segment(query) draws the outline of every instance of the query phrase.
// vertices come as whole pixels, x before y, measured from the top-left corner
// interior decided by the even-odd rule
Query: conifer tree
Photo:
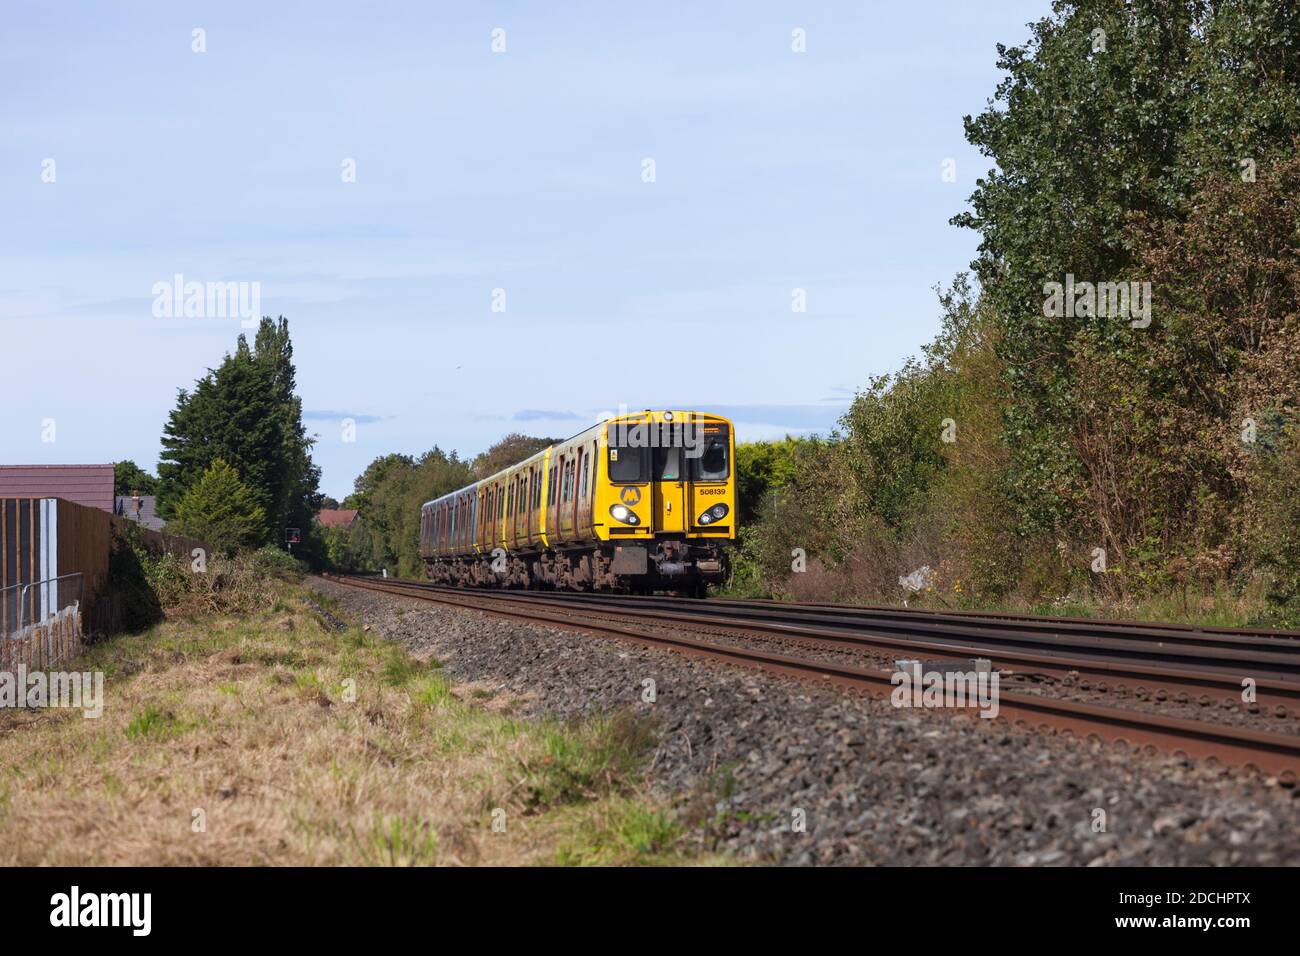
[[[266,513],[257,502],[255,492],[241,480],[235,469],[218,457],[204,472],[200,479],[187,490],[174,509],[174,518],[169,524],[169,530],[200,539],[221,552],[230,553],[242,548],[254,547],[264,542],[267,534]]]
[[[245,336],[239,336],[235,350],[195,383],[193,390],[182,389],[164,431],[162,459],[159,464],[158,511],[164,518],[175,518],[180,501],[218,458],[230,466],[249,490],[263,514],[264,527],[260,540],[279,540],[280,528],[297,527],[309,536],[312,516],[319,506],[319,470],[310,459],[311,439],[302,422],[301,400],[295,393],[295,373],[287,319],[277,319],[263,318],[251,348]]]

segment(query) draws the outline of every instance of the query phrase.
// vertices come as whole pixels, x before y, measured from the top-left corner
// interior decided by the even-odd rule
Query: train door
[[[530,469],[528,484],[527,526],[526,535],[528,544],[531,546],[536,542],[538,521],[537,512],[537,504],[539,477],[539,469],[535,466]]]
[[[526,478],[524,473],[517,473],[514,478],[514,491],[512,496],[514,512],[512,523],[511,547],[516,549],[520,547],[522,539],[526,530],[525,488],[526,484]]]
[[[560,455],[556,463],[553,476],[553,489],[552,494],[553,502],[551,512],[553,526],[556,540],[562,542],[566,540],[565,529],[563,519],[563,499],[564,481],[567,465],[567,455]]]
[[[516,473],[512,478],[512,488],[510,496],[510,509],[511,513],[510,524],[509,547],[513,549],[518,548],[519,530],[519,523],[522,511],[522,475]]]
[[[514,525],[514,516],[515,480],[513,477],[506,479],[503,523],[502,546],[508,550],[513,547]]]
[[[655,447],[651,449],[653,502],[653,527],[657,532],[684,532],[687,526],[686,505],[685,457],[682,448],[676,443],[671,447]]]
[[[478,518],[476,526],[478,530],[476,542],[477,548],[480,551],[490,547],[491,525],[491,488],[485,485],[477,499],[476,513]]]
[[[509,484],[503,480],[497,487],[496,531],[492,543],[493,548],[504,547],[506,536],[506,494]]]
[[[580,468],[579,488],[577,496],[577,527],[580,537],[587,538],[592,537],[592,497],[594,493],[594,467],[596,460],[596,443],[593,441],[590,448],[583,457],[583,462]]]
[[[573,473],[570,482],[570,494],[572,510],[572,527],[575,539],[580,538],[580,508],[581,496],[580,477],[583,473],[585,465],[585,456],[583,447],[579,447],[574,460]]]
[[[526,511],[525,534],[526,541],[530,546],[535,539],[537,522],[536,515],[536,500],[537,470],[535,466],[529,468],[526,486]]]

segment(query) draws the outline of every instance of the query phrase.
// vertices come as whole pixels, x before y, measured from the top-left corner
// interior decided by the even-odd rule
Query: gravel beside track
[[[1099,865],[1300,864],[1300,791],[1257,774],[1155,755],[1136,755],[1124,748],[1018,730],[1005,723],[939,711],[895,709],[888,701],[605,637],[503,619],[311,578],[311,586],[337,597],[348,615],[414,651],[443,660],[448,676],[511,696],[522,715],[563,717],[630,709],[655,721],[660,744],[650,770],[653,788],[672,799],[702,842],[749,860],[796,864]],[[647,704],[641,700],[645,679],[655,680],[657,700]],[[806,815],[806,833],[792,829],[796,808]]]
[[[1119,707],[1168,716],[1282,733],[1300,734],[1300,712],[1279,714],[1268,708],[1218,694],[1205,703],[1147,691],[1137,692],[1131,684],[1112,679],[1104,692],[1096,688],[1099,681],[1074,676],[1059,677],[1002,669],[1000,673],[1001,690]],[[774,654],[796,654],[802,658],[864,668],[875,668],[892,672],[903,652],[884,654],[866,649],[848,649],[797,637],[774,638],[757,634],[743,634],[692,627],[691,633],[703,636],[714,642],[750,648]],[[648,631],[671,632],[667,627],[644,627]]]

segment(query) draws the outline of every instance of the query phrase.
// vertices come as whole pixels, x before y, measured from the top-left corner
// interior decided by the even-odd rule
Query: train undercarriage
[[[605,543],[552,550],[509,552],[502,549],[473,556],[425,559],[430,581],[451,586],[637,593],[668,591],[703,597],[710,585],[724,582],[729,574],[727,553],[722,541],[704,541],[665,536],[653,542]]]

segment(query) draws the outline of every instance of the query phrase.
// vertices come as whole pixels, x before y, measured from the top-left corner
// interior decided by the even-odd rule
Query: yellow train
[[[419,547],[432,581],[453,585],[582,590],[676,591],[703,596],[709,584],[724,581],[728,572],[727,545],[735,538],[737,513],[734,472],[734,430],[727,418],[694,411],[650,410],[613,417],[483,480],[422,505]]]

